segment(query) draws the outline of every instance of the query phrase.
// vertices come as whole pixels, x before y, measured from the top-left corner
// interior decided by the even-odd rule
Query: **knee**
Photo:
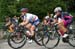
[[[35,26],[31,26],[30,30],[34,31],[35,30]]]

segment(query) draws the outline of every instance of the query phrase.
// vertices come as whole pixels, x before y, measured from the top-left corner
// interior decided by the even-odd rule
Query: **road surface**
[[[48,49],[42,46],[37,45],[35,42],[31,43],[31,44],[27,42],[25,46],[20,49]],[[60,42],[58,46],[53,49],[75,49],[75,47],[71,47],[69,44],[65,43],[63,43],[60,39]],[[0,40],[0,49],[12,49],[8,44],[6,40]],[[52,44],[52,43],[51,42],[51,44]]]

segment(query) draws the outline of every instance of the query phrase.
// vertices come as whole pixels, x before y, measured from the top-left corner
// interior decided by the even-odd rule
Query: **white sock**
[[[64,38],[68,36],[68,34],[64,34],[63,37]]]
[[[27,30],[26,33],[30,35],[31,34],[30,31]]]

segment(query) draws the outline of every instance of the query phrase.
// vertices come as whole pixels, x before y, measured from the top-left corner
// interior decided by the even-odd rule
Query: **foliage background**
[[[75,8],[75,0],[0,0],[0,23],[1,21],[2,23],[6,16],[14,17],[12,16],[14,15],[20,16],[20,9],[25,7],[29,9],[29,12],[34,14],[38,15],[41,20],[44,16],[46,16],[48,12],[51,13],[53,13],[53,9],[58,6],[61,6],[65,12],[66,11],[67,11],[73,14],[74,16]]]

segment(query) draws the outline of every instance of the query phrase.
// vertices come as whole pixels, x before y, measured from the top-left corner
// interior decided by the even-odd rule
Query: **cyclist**
[[[8,15],[5,19],[5,23],[4,30],[7,31],[5,30],[9,29],[9,27],[11,24],[11,19]]]
[[[48,16],[45,16],[43,21],[43,25],[50,25],[51,23],[52,21],[53,23],[52,15],[48,14]]]
[[[48,25],[50,21],[49,20],[49,16],[45,16],[47,17],[44,17],[43,23],[44,25]]]
[[[43,23],[45,24],[43,25],[49,25],[54,21],[52,17],[51,19],[49,16],[45,16],[47,17],[44,17]]]
[[[21,16],[20,16],[23,21],[20,23],[20,25],[25,26],[27,28],[28,28],[27,34],[29,37],[33,37],[34,35],[34,31],[36,27],[40,22],[38,16],[35,15],[27,12],[29,11],[28,8],[22,8],[21,11]]]
[[[54,21],[55,22],[58,24],[59,30],[58,30],[61,34],[63,38],[63,42],[68,42],[67,37],[68,39],[68,35],[67,32],[68,32],[67,28],[72,22],[72,16],[67,12],[63,12],[61,7],[56,7],[54,10],[55,15],[54,18],[55,18]]]
[[[9,27],[10,31],[13,32],[14,32],[14,26],[15,28],[18,24],[18,17],[15,15],[11,20],[11,25]]]

